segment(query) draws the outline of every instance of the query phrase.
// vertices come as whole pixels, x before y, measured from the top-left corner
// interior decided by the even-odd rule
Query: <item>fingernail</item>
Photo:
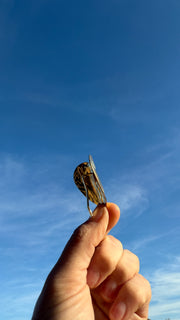
[[[111,310],[111,315],[113,320],[123,320],[124,317],[126,312],[126,304],[123,302],[119,302],[119,303],[113,306]]]
[[[104,213],[105,215],[106,210],[107,210],[105,206],[97,206],[93,213],[93,220],[97,222],[100,220],[103,215]]]
[[[115,297],[116,292],[117,290],[117,286],[118,288],[117,282],[112,279],[107,280],[109,281],[105,281],[104,285],[102,287],[102,294],[105,299],[109,300],[113,300]]]
[[[95,271],[91,269],[89,269],[87,275],[87,282],[90,288],[94,288],[95,287],[99,280],[100,275],[99,272]]]

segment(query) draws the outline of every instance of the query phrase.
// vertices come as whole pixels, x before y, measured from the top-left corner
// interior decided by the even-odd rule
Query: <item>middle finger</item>
[[[122,285],[135,276],[139,271],[139,260],[137,256],[131,252],[127,250],[124,250],[122,255],[117,264],[115,269],[101,284],[101,285],[94,289],[92,291],[93,298],[97,301],[96,302],[103,311],[108,315],[111,304],[115,299]]]
[[[118,291],[119,287],[132,278],[139,272],[140,265],[138,257],[134,254],[128,250],[123,250],[123,254],[118,263],[115,270],[113,272],[102,284],[100,288],[99,287],[100,291],[102,297],[109,302],[109,301],[113,300],[116,295],[117,290]]]

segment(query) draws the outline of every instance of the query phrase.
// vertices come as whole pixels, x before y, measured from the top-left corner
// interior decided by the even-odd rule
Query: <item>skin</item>
[[[108,233],[118,221],[120,216],[119,208],[115,204],[109,203],[104,206],[98,206],[94,212],[94,216],[90,218],[83,224],[76,229],[66,246],[61,256],[49,275],[46,281],[35,307],[32,320],[127,320],[144,320],[148,318],[148,309],[151,296],[151,290],[149,282],[139,273],[139,261],[138,257],[128,250],[124,250],[121,242]]]

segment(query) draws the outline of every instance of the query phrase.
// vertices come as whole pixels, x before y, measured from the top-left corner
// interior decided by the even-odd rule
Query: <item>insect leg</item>
[[[84,181],[84,179],[83,175],[81,175],[81,179],[83,183],[85,191],[86,191],[87,205],[88,210],[91,216],[93,216],[92,212],[89,205],[89,200],[88,191],[86,185]]]

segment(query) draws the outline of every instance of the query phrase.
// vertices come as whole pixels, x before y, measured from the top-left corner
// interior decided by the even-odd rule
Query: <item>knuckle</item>
[[[150,283],[147,279],[143,278],[145,279],[146,286],[147,290],[146,288],[147,294],[147,301],[149,302],[150,301],[152,296],[152,292]]]
[[[110,259],[104,254],[102,257],[101,269],[103,269],[100,271],[105,272],[109,270],[111,270],[111,272],[113,271],[115,267],[114,265],[114,261],[111,259]]]
[[[145,293],[144,295],[144,290],[141,286],[137,288],[135,289],[137,290],[134,290],[133,294],[135,302],[136,305],[140,307],[141,306],[145,304],[146,300]]]
[[[100,262],[100,264],[101,272],[105,272],[105,271],[114,269],[114,260],[112,256],[107,255],[107,253],[105,249],[106,248],[100,247],[98,247],[96,253],[96,257],[98,254],[98,259]]]
[[[108,239],[112,242],[110,243],[113,244],[119,251],[123,252],[123,245],[122,244],[118,239],[111,235],[108,235]]]
[[[140,269],[140,261],[137,255],[136,255],[130,251],[126,249],[124,250],[124,254],[128,256],[129,257],[128,261],[129,259],[129,266],[132,266],[134,270],[134,274],[138,273]]]
[[[112,273],[114,269],[115,270],[116,267],[120,257],[121,256],[123,251],[121,242],[111,236],[106,236],[106,237],[100,244],[96,249],[96,256],[100,262],[101,267],[102,271],[105,271],[110,270]]]
[[[140,261],[137,255],[133,254],[134,262],[135,267],[136,265],[136,272],[138,273],[140,269]]]
[[[73,237],[75,238],[77,242],[81,241],[83,238],[87,237],[87,236],[89,233],[89,228],[87,224],[82,224],[82,225],[75,229],[74,234],[73,232]]]
[[[137,304],[142,305],[144,305],[151,300],[151,287],[149,281],[141,275],[139,273],[137,276],[138,281],[137,285],[133,287],[133,293],[134,299],[135,299]]]

